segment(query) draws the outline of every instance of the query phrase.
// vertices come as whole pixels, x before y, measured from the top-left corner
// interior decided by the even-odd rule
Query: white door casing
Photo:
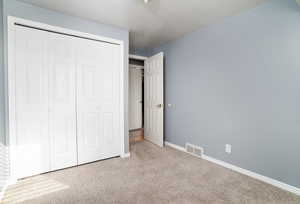
[[[145,139],[149,141],[162,147],[164,142],[164,128],[163,130],[164,124],[164,79],[163,75],[164,71],[163,62],[163,54],[162,52],[158,54],[148,58],[145,60],[144,75],[144,108],[145,114],[144,129],[144,133]]]
[[[142,128],[142,107],[143,103],[142,92],[142,84],[143,76],[142,68],[144,67],[140,66],[130,65],[129,70],[129,129],[132,130]]]

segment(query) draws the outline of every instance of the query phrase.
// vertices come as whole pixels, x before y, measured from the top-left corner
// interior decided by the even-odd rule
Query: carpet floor
[[[168,147],[160,148],[148,142],[144,141],[131,145],[131,157],[126,159],[115,158],[54,172],[36,176],[19,181],[18,183],[8,188],[2,203],[55,204],[172,204],[300,204],[300,197],[244,175],[240,174],[206,161]]]

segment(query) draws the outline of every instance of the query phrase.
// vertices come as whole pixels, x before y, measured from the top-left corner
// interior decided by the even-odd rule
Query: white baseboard
[[[167,146],[171,147],[180,151],[186,152],[185,148],[174,144],[166,141],[163,143]]]
[[[3,188],[1,192],[0,193],[0,202],[1,204],[1,200],[2,200],[6,190],[7,190],[8,186],[12,185],[17,183],[17,181],[18,180],[9,178],[6,182],[6,183]]]
[[[4,194],[6,190],[10,184],[11,183],[7,182],[6,183],[2,189],[0,193],[0,203],[3,198]]]
[[[210,157],[206,155],[203,155],[201,158],[214,163],[224,167],[240,173],[251,177],[264,182],[272,185],[282,189],[298,195],[300,196],[300,189],[298,188],[279,181],[262,175],[256,173],[242,168],[236,166],[217,159]],[[169,146],[180,151],[186,152],[185,148],[182,147],[171,143],[169,142],[165,142],[165,145]]]
[[[130,157],[130,153],[125,153],[121,155],[121,158],[129,158]]]

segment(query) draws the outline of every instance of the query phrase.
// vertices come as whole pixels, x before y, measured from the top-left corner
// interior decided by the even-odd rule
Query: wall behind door
[[[80,18],[67,15],[35,6],[15,0],[3,0],[3,18],[4,26],[0,26],[4,29],[4,68],[2,65],[0,72],[7,72],[7,16],[13,16],[30,20],[74,30],[112,38],[124,41],[124,77],[125,115],[125,152],[129,152],[128,135],[128,95],[128,50],[129,34],[128,30],[126,30],[86,20]],[[3,92],[3,82],[1,79],[0,92],[0,114],[1,112],[0,121],[0,130],[2,134],[4,130],[3,111],[3,104],[5,101],[7,105],[7,89],[4,96]],[[0,135],[3,138],[4,135]],[[3,74],[0,75],[3,77]]]

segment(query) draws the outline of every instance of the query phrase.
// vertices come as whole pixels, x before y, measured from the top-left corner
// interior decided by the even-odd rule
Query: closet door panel
[[[50,169],[50,154],[48,128],[48,69],[45,62],[46,56],[46,39],[43,32],[23,27],[16,27],[16,36],[15,59],[16,64],[15,68],[16,92],[16,163],[16,177],[21,178],[49,171]]]
[[[96,61],[93,65],[91,61],[84,61],[82,60],[79,66],[78,75],[79,76],[78,81],[79,92],[78,93],[78,158],[79,164],[85,163],[98,160],[103,157],[102,153],[102,149],[103,143],[101,135],[102,127],[102,118],[101,111],[102,113],[101,98],[100,94],[96,89],[101,86],[101,81],[96,77],[99,77],[100,73],[96,65]]]
[[[80,57],[78,73],[78,157],[79,164],[85,163],[108,158],[120,155],[120,140],[118,136],[120,131],[120,115],[119,117],[120,107],[120,51],[119,46],[105,43],[84,40],[80,40],[80,46],[79,53]]]
[[[72,166],[77,165],[77,155],[76,132],[76,65],[75,52],[72,39],[67,36],[55,34],[48,34],[49,41],[48,51],[49,79],[49,98],[50,103],[49,110],[49,130],[51,141],[51,170],[55,170]]]
[[[82,63],[79,67],[79,76],[78,85],[79,89],[78,102],[78,145],[79,143],[78,151],[79,163],[84,162],[82,163],[96,160],[101,154],[101,137],[98,136],[101,135],[101,118],[101,106],[99,102],[101,100],[96,90],[101,84],[96,79],[99,74],[95,65],[87,64],[91,62],[80,62]],[[90,158],[90,160],[85,160],[85,158]]]
[[[106,154],[106,157],[119,156],[120,154],[120,150],[121,144],[120,139],[120,98],[121,94],[120,83],[120,76],[121,63],[120,46],[107,44],[106,45],[107,52],[105,57],[104,55],[105,61],[105,71],[103,75],[104,81],[103,79],[103,84],[102,89],[100,89],[101,93],[105,93],[103,101],[104,105],[104,111],[102,112],[103,116],[103,123],[104,145],[104,150]]]

